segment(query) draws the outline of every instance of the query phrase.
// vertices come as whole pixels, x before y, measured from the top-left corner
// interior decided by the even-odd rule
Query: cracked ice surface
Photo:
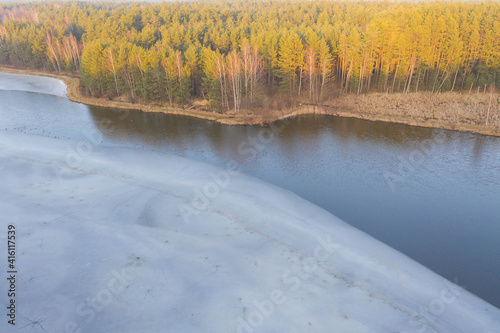
[[[11,132],[0,132],[0,210],[2,214],[1,244],[5,244],[8,224],[15,224],[17,232],[17,332],[289,332],[500,332],[500,310],[453,284],[410,259],[290,192],[241,174],[178,157],[122,148],[94,147],[79,160],[70,155],[78,148],[78,142],[52,139]],[[0,325],[1,332],[12,330],[4,315]],[[186,207],[193,209],[186,223]],[[5,312],[7,296],[0,297]],[[208,189],[209,197],[199,195]]]
[[[60,80],[52,78],[37,76],[6,73],[0,72],[0,90],[13,91],[23,91],[53,95],[61,97],[65,97],[67,92],[67,86]]]

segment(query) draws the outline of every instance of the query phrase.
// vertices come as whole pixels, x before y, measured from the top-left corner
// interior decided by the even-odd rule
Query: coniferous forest
[[[169,2],[160,4],[63,2],[0,5],[0,64],[18,67],[72,73],[80,76],[82,88],[87,95],[130,101],[157,101],[179,105],[201,99],[210,101],[210,105],[216,109],[238,111],[243,108],[261,107],[265,97],[274,96],[286,100],[318,103],[334,95],[371,92],[468,91],[498,86],[500,81],[500,2],[437,2],[267,1],[209,1],[205,2]]]

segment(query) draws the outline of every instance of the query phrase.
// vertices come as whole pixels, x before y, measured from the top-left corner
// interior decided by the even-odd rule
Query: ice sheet
[[[60,80],[52,78],[29,75],[23,75],[0,72],[0,90],[22,91],[46,94],[65,97],[67,92],[67,86]]]
[[[17,325],[13,330],[3,314],[0,331],[15,332],[290,332],[500,332],[500,310],[492,306],[401,254],[290,192],[241,174],[231,168],[223,169],[177,157],[129,149],[92,146],[89,142],[64,141],[11,132],[0,132],[0,210],[2,214],[1,244],[6,244],[7,224],[15,225],[17,232]],[[2,291],[1,303],[6,310],[7,298]]]

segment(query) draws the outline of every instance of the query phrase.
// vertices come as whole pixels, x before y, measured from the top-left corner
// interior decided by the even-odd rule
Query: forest
[[[83,93],[92,96],[134,102],[159,102],[172,105],[185,105],[205,100],[214,110],[237,113],[242,109],[267,107],[270,103],[318,103],[341,94],[360,94],[369,92],[410,93],[423,90],[432,92],[484,90],[498,86],[500,63],[500,3],[492,1],[478,2],[304,1],[217,1],[198,2],[131,3],[83,2],[15,3],[0,5],[0,64],[22,68],[28,68],[79,75]]]

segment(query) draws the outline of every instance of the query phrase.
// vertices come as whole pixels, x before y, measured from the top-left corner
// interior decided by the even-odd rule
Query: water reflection
[[[159,147],[166,142],[175,146],[180,149],[199,144],[208,144],[215,151],[237,153],[239,144],[246,139],[255,137],[262,129],[256,126],[226,126],[214,122],[174,115],[140,112],[132,110],[128,112],[98,107],[90,106],[89,110],[95,125],[111,140],[120,141],[130,137],[145,144]],[[306,145],[310,150],[315,150],[315,143],[325,135],[345,144],[352,140],[364,142],[370,142],[377,141],[404,149],[429,140],[434,140],[443,133],[432,129],[380,122],[373,122],[352,118],[347,118],[318,115],[307,115],[296,118],[287,119],[274,123],[273,127],[279,128],[280,132],[274,132],[279,145],[283,148],[283,152],[294,150],[297,145]],[[113,131],[106,131],[106,125],[109,120],[113,125]],[[477,145],[481,145],[482,136],[479,136]],[[476,149],[477,154],[482,153]]]

